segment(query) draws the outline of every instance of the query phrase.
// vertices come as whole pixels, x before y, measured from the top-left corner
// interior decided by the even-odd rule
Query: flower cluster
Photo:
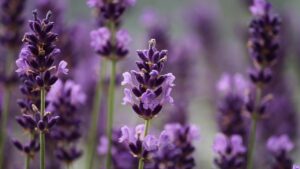
[[[63,161],[68,165],[81,156],[82,152],[76,148],[76,144],[81,136],[80,128],[81,124],[81,118],[78,114],[78,109],[85,101],[86,96],[81,90],[80,86],[74,83],[73,81],[69,80],[65,82],[58,80],[52,87],[47,96],[47,100],[49,104],[47,109],[56,115],[60,117],[59,121],[50,132],[50,138],[54,140],[56,147],[56,155],[59,160]]]
[[[98,21],[100,25],[104,25],[107,20],[111,20],[115,22],[118,26],[120,23],[120,19],[121,17],[127,9],[128,8],[136,3],[136,0],[116,0],[112,1],[108,0],[88,0],[87,3],[87,5],[91,8],[95,8],[97,13],[98,13],[99,17],[100,20]]]
[[[139,71],[132,70],[131,72],[127,72],[123,73],[124,79],[121,84],[125,86],[124,92],[125,96],[123,99],[123,104],[127,104],[132,105],[133,110],[141,117],[146,120],[152,119],[154,117],[160,112],[164,104],[173,102],[173,99],[170,94],[174,85],[173,83],[175,78],[172,73],[162,74],[163,68],[165,63],[167,59],[167,50],[158,51],[155,47],[155,41],[153,38],[149,43],[149,50],[142,50],[136,51],[141,60],[136,62]]]
[[[197,127],[193,125],[188,125],[184,126],[177,123],[172,123],[174,124],[169,124],[165,125],[164,129],[165,135],[165,139],[168,139],[170,143],[162,147],[158,151],[153,154],[153,163],[151,167],[147,166],[154,169],[160,168],[185,169],[191,169],[195,167],[195,161],[193,155],[195,148],[192,142],[197,139],[199,139],[199,135],[200,135],[199,131]]]
[[[24,22],[24,18],[22,15],[26,1],[27,0],[2,0],[0,3],[0,42],[1,46],[5,47],[1,54],[3,59],[0,65],[2,67],[0,75],[0,80],[4,85],[8,86],[12,86],[18,81],[17,77],[13,72],[13,66],[11,65],[17,56],[17,54],[21,45],[21,35],[23,30]]]
[[[250,9],[254,17],[250,25],[250,38],[248,44],[249,48],[249,52],[254,63],[255,68],[252,69],[249,74],[251,80],[257,87],[261,89],[272,80],[272,73],[271,68],[277,59],[278,57],[279,45],[280,47],[279,41],[280,21],[279,17],[273,14],[272,11],[271,4],[270,4],[264,0],[256,0],[253,5]],[[251,113],[256,110],[258,110],[258,115],[262,116],[265,112],[266,102],[258,103],[261,105],[255,105],[255,99],[256,95],[252,93],[249,97],[249,102],[247,105],[247,110]]]
[[[220,133],[216,135],[213,146],[213,151],[218,155],[214,162],[221,169],[241,169],[245,168],[246,160],[245,161],[246,151],[246,147],[245,147],[241,136],[237,135],[227,136],[221,133]]]
[[[32,139],[28,144],[24,145],[20,142],[17,140],[13,139],[12,141],[14,145],[19,151],[23,152],[29,156],[30,158],[34,158],[35,153],[39,152],[40,146],[40,145],[36,139]]]
[[[169,138],[165,131],[164,131],[160,134],[159,139],[154,136],[155,135],[148,134],[148,135],[144,137],[145,127],[144,123],[136,126],[135,130],[127,126],[123,126],[121,129],[122,134],[118,141],[121,143],[125,143],[129,148],[134,157],[141,158],[145,160],[149,159],[149,154],[155,152],[159,150],[159,147],[166,146],[164,145],[169,144]]]
[[[57,67],[54,64],[54,57],[58,55],[60,51],[55,45],[54,43],[57,39],[58,35],[50,31],[53,29],[54,23],[50,21],[51,12],[48,13],[45,19],[41,20],[37,17],[37,11],[33,11],[34,19],[29,22],[30,28],[33,31],[24,35],[23,41],[25,44],[20,53],[19,58],[16,62],[18,70],[17,68],[16,72],[22,77],[26,76],[26,86],[32,90],[29,91],[40,91],[41,88],[44,88],[48,91],[58,78],[58,75],[68,73],[67,64],[65,61],[60,61]]]
[[[51,32],[54,23],[49,20],[52,13],[48,13],[45,19],[41,20],[37,18],[37,12],[33,11],[34,20],[28,22],[32,31],[31,33],[26,33],[23,40],[25,44],[20,53],[19,58],[16,62],[18,68],[16,71],[19,75],[22,82],[20,89],[25,98],[18,100],[22,115],[16,117],[18,124],[31,134],[31,143],[35,142],[37,131],[46,132],[54,126],[60,117],[55,116],[48,112],[42,117],[39,108],[40,102],[39,95],[41,88],[48,90],[57,80],[60,73],[66,74],[68,70],[64,61],[60,62],[58,67],[54,66],[54,56],[58,54],[59,52],[54,43],[57,38],[57,34]],[[13,141],[19,150],[28,151],[25,145],[22,150],[19,142]],[[36,151],[37,146],[30,146]]]
[[[0,29],[0,43],[10,48],[17,48],[20,44],[21,36],[21,32],[24,21],[24,18],[22,17],[22,13],[24,9],[25,4],[26,0],[4,0],[0,2],[1,7],[0,14],[0,22],[3,26]]]
[[[251,80],[256,84],[261,85],[267,84],[271,79],[272,77],[270,68],[274,63],[278,57],[279,45],[279,41],[280,21],[279,17],[274,15],[271,11],[271,4],[270,4],[264,0],[256,0],[253,5],[250,9],[255,18],[252,21],[250,25],[249,51],[255,65],[255,69],[253,69],[250,73]]]
[[[294,146],[294,145],[291,141],[287,135],[283,135],[279,136],[274,136],[268,139],[267,146],[267,148],[274,158],[274,162],[272,165],[272,169],[291,168],[292,168],[293,163],[291,159],[288,155],[289,152],[293,150]]]
[[[112,44],[111,40],[112,36],[110,30],[106,27],[102,27],[98,29],[93,31],[92,31],[90,35],[92,40],[91,45],[96,52],[100,55],[104,57],[110,57],[111,53],[113,52],[117,55],[118,59],[120,59],[124,57],[128,54],[128,49],[127,49],[129,42],[130,44],[131,39],[127,31],[122,29],[117,31],[116,36],[116,41],[114,45]]]
[[[138,161],[136,157],[135,159],[129,151],[129,149],[128,145],[122,144],[119,143],[119,139],[122,135],[122,134],[121,130],[113,130],[112,143],[112,158],[113,168],[116,169],[128,169],[137,168],[137,165]],[[100,144],[98,148],[98,152],[100,155],[104,155],[107,153],[108,149],[108,141],[107,137],[103,136],[100,139]]]
[[[128,45],[131,39],[127,31],[119,28],[120,26],[120,19],[124,12],[129,6],[133,6],[135,4],[135,0],[119,0],[115,1],[95,0],[88,0],[88,6],[96,9],[98,13],[98,16],[100,28],[91,32],[90,34],[91,38],[91,45],[96,52],[103,57],[108,58],[114,60],[118,60],[124,58],[128,53]]]
[[[218,126],[220,131],[227,136],[238,135],[242,136],[243,140],[246,140],[248,132],[248,124],[245,117],[243,113],[245,102],[246,92],[249,86],[248,82],[244,78],[242,75],[238,74],[230,75],[225,73],[221,78],[217,85],[218,92],[222,95],[219,100],[218,112],[217,117]]]

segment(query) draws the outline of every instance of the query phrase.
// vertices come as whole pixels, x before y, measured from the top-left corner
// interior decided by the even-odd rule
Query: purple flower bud
[[[134,140],[134,136],[131,129],[127,126],[123,126],[121,129],[121,134],[122,132],[120,139],[119,137],[119,141],[120,143],[124,142],[127,143],[135,141]]]

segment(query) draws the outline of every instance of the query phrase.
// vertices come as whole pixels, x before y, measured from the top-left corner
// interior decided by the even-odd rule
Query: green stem
[[[259,121],[258,114],[258,110],[262,95],[262,91],[260,87],[257,87],[256,90],[256,97],[254,107],[255,105],[254,109],[255,109],[252,115],[252,119],[251,126],[250,134],[248,146],[247,159],[247,169],[252,169],[253,167],[253,156],[255,148],[256,134],[258,119]]]
[[[1,119],[2,119],[1,131],[0,146],[0,154],[3,154],[6,137],[6,133],[7,123],[9,108],[11,92],[10,89],[6,88],[4,92],[3,106]],[[1,168],[3,164],[3,160],[5,156],[3,155],[0,158],[0,168]]]
[[[45,169],[45,134],[42,130],[40,133],[40,169]],[[41,101],[40,99],[40,106],[41,120],[44,116],[45,112],[45,96],[46,92],[44,88],[41,88],[40,97]]]
[[[145,120],[145,124],[144,137],[143,137],[144,139],[147,135],[150,127],[150,120]],[[143,157],[140,157],[138,167],[138,169],[143,169],[144,167],[144,161]]]
[[[102,82],[104,77],[105,77],[106,71],[106,63],[104,59],[103,58],[100,62],[100,69],[98,83],[96,87],[96,92],[93,101],[92,115],[91,120],[91,124],[88,136],[87,159],[87,164],[86,169],[91,169],[93,168],[94,158],[96,152],[97,138],[97,128],[99,119],[101,102],[101,98],[103,86]]]
[[[106,133],[109,140],[108,145],[108,149],[106,161],[106,169],[111,169],[111,158],[112,140],[112,132],[114,113],[114,106],[115,88],[116,68],[116,61],[114,60],[112,60],[111,72],[110,79],[108,95],[108,106],[107,123],[107,129]]]
[[[25,164],[25,169],[30,169],[30,162],[31,160],[29,155],[26,155]]]
[[[2,108],[1,121],[0,142],[0,154],[3,154],[5,142],[6,140],[6,132],[7,124],[9,109],[11,93],[10,85],[9,87],[8,84],[4,84],[4,97],[2,105],[4,106]],[[5,76],[8,77],[10,76],[13,70],[11,69],[13,68],[12,64],[15,57],[15,50],[11,49],[8,56],[5,58],[7,59],[5,63]],[[1,155],[3,156],[0,156],[0,168],[2,168],[3,162],[5,156]]]

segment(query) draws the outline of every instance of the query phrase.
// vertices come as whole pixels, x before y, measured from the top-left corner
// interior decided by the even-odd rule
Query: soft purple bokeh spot
[[[278,155],[279,154],[283,151],[286,152],[290,152],[294,147],[294,145],[290,139],[285,133],[284,135],[278,136],[274,136],[268,139],[267,143],[267,147],[269,151]]]

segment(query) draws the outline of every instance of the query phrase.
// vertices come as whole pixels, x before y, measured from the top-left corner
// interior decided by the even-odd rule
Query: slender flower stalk
[[[272,13],[272,5],[264,0],[255,0],[253,5],[250,9],[254,17],[250,25],[249,31],[250,33],[250,37],[248,45],[250,54],[254,64],[254,68],[250,72],[250,78],[255,87],[253,91],[249,95],[248,102],[247,100],[246,107],[247,111],[250,113],[252,126],[251,128],[248,145],[247,164],[247,169],[253,169],[253,156],[255,147],[256,137],[257,124],[260,119],[264,117],[266,106],[271,97],[270,95],[265,95],[265,88],[272,78],[272,73],[271,69],[278,57],[279,44],[280,19]]]
[[[88,136],[88,140],[87,157],[87,167],[88,169],[92,168],[93,164],[93,161],[96,151],[95,152],[97,141],[97,128],[99,120],[99,112],[101,105],[101,99],[103,91],[103,84],[102,82],[105,76],[106,72],[106,65],[105,60],[101,58],[101,62],[99,75],[98,82],[96,87],[96,91],[95,96],[93,101],[92,116],[92,120],[91,125],[90,132]]]
[[[145,131],[144,129],[143,137],[146,137],[148,135],[148,131],[150,127],[150,120],[145,120]],[[138,165],[138,169],[143,169],[144,167],[144,160],[145,159],[141,158],[140,157]],[[142,150],[143,152],[143,149]]]
[[[135,4],[135,0],[116,1],[106,0],[108,1],[100,0],[88,0],[87,4],[91,7],[95,8],[98,15],[98,23],[101,27],[97,30],[91,32],[91,36],[92,40],[91,44],[92,46],[98,54],[111,61],[110,81],[108,93],[108,100],[107,104],[108,109],[107,116],[107,122],[106,133],[108,137],[108,149],[106,161],[106,168],[111,168],[111,158],[112,138],[112,134],[114,114],[114,105],[115,89],[116,67],[117,61],[123,58],[127,55],[128,51],[127,47],[130,40],[130,38],[127,31],[120,29],[121,21],[121,17],[126,9],[130,6],[132,6]],[[92,169],[95,149],[89,148],[88,149],[92,149],[93,152],[87,152],[92,154],[88,160],[88,169]],[[90,147],[96,147],[96,142],[92,140]],[[90,133],[90,138],[95,138],[94,133]],[[97,130],[95,129],[91,128],[90,132]]]
[[[109,85],[108,98],[108,112],[107,117],[108,115],[107,124],[107,129],[106,133],[109,139],[108,146],[108,152],[106,162],[106,168],[111,168],[111,161],[112,139],[112,134],[114,113],[115,87],[116,69],[116,61],[112,61],[110,81]]]
[[[41,169],[45,169],[46,165],[45,164],[45,155],[46,149],[45,134],[46,133],[42,132],[40,134],[40,167]],[[41,103],[40,108],[41,118],[44,118],[45,112],[45,102],[46,98],[45,100],[46,95],[45,93],[45,89],[43,86],[40,91],[40,105]]]

